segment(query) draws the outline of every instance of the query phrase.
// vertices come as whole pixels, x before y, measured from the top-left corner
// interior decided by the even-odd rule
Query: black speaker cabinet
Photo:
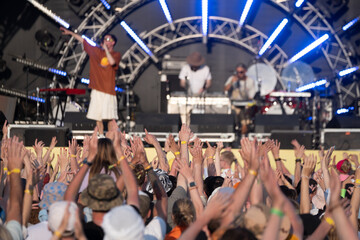
[[[234,129],[235,119],[233,114],[192,114],[190,117],[190,126],[191,130],[195,133],[233,133]]]
[[[94,129],[96,125],[96,121],[89,119],[86,118],[86,112],[66,112],[65,115],[64,122],[64,126],[67,127],[72,130],[92,130]],[[104,124],[104,127],[106,127],[106,124]]]
[[[302,145],[303,145],[308,149],[313,149],[313,132],[311,131],[306,131],[300,130],[302,131],[294,130],[273,130],[272,132],[271,130],[271,135],[270,139],[277,140],[281,142],[281,149],[293,149],[293,145],[291,143],[292,140],[295,139]]]
[[[299,130],[299,116],[297,115],[263,115],[259,114],[255,116],[254,125],[255,123],[255,132],[258,133],[269,133],[274,130]]]
[[[136,123],[134,131],[139,132],[143,132],[145,127],[149,132],[153,132],[176,133],[180,130],[181,124],[180,114],[153,113],[137,113],[135,116],[135,121]]]
[[[344,115],[344,116],[339,115],[335,115],[332,119],[327,125],[326,128],[360,128],[360,117],[356,116],[348,116]]]

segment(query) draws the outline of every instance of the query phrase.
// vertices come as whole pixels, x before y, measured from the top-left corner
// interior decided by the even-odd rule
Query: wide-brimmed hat
[[[53,182],[45,185],[43,189],[43,195],[42,199],[39,204],[39,207],[43,209],[48,209],[52,203],[62,200],[63,200],[65,192],[67,188],[67,185],[61,182]]]
[[[70,214],[68,221],[68,223],[62,236],[70,236],[72,235],[74,231],[75,221],[75,214],[77,214],[77,209],[78,209],[77,205],[73,202],[63,201],[58,201],[54,203],[49,207],[48,222],[48,226],[51,231],[54,232],[59,229],[59,228],[61,224],[67,208]]]
[[[90,179],[90,180],[87,188],[82,192],[80,196],[80,200],[83,205],[88,207],[94,211],[108,211],[115,206],[122,205],[123,201],[122,197],[118,188],[117,187],[115,182],[111,176],[104,174],[99,174]]]
[[[198,67],[204,64],[205,63],[205,59],[204,58],[201,54],[201,53],[198,52],[194,52],[190,54],[186,59],[187,63],[192,66]]]

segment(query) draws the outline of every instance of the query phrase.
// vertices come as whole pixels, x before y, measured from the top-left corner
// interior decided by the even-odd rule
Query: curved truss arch
[[[172,31],[169,24],[162,25],[148,32],[143,38],[144,42],[150,47],[155,55],[160,56],[171,47],[177,44],[193,39],[201,40],[203,36],[201,32],[201,16],[195,16],[174,20],[175,31]],[[226,41],[232,43],[245,49],[252,54],[256,55],[258,51],[258,43],[263,42],[267,39],[266,35],[258,30],[248,25],[246,25],[243,32],[236,31],[238,23],[238,21],[223,17],[209,16],[209,38]],[[121,64],[124,67],[128,68],[128,74],[123,74],[118,78],[127,83],[134,83],[138,75],[146,65],[146,64],[150,59],[135,42],[123,56]],[[273,66],[279,72],[288,58],[286,54],[278,45],[274,45],[270,50],[270,54],[271,58],[263,59],[265,63]]]

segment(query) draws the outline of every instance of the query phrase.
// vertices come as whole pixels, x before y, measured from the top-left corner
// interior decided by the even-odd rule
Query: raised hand
[[[149,133],[148,132],[146,128],[145,130],[145,134],[146,134],[144,138],[143,138],[145,142],[146,142],[151,145],[159,144],[158,143],[158,141],[155,136]]]
[[[189,141],[193,136],[193,134],[190,128],[185,124],[183,124],[180,131],[179,132],[179,137],[180,141],[184,141],[189,142]]]
[[[274,157],[276,159],[280,157],[279,155],[280,147],[281,143],[277,140],[275,140],[274,145],[273,145],[271,150]]]
[[[251,141],[247,138],[242,138],[240,142],[241,146],[239,152],[244,162],[249,162],[251,157],[251,149],[252,145]]]
[[[40,162],[42,159],[43,148],[45,144],[44,145],[43,141],[39,141],[38,143],[38,139],[35,139],[35,145],[33,145],[33,148],[36,154],[37,154],[37,158],[38,158]]]
[[[360,166],[358,158],[358,155],[356,154],[352,154],[350,155],[349,156],[349,160],[354,163],[356,169]]]
[[[168,138],[169,142],[169,147],[172,153],[175,154],[175,153],[180,151],[180,142],[176,143],[173,136],[170,134]]]
[[[187,181],[190,182],[194,180],[193,174],[191,169],[188,164],[186,160],[180,158],[175,160],[177,162],[176,169],[181,174],[182,174]]]
[[[94,131],[91,138],[89,142],[89,153],[88,160],[89,162],[93,160],[93,159],[97,153],[98,145],[98,136],[97,138],[98,127],[96,127],[95,126]]]
[[[59,151],[58,159],[60,167],[60,171],[62,172],[66,172],[68,170],[68,166],[69,162],[67,151],[65,148],[60,148],[60,153]]]
[[[54,138],[53,136],[49,147],[50,150],[54,149],[57,143],[57,140],[55,135]]]
[[[310,154],[309,156],[305,156],[304,159],[304,163],[302,173],[302,175],[308,178],[310,178],[312,173],[313,173],[316,165],[317,159],[318,158],[314,157],[314,154]]]
[[[18,137],[14,136],[10,141],[8,149],[8,171],[10,172],[15,169],[19,169],[21,170],[23,166],[23,161],[25,154],[25,153],[26,152],[22,151],[23,145],[23,143],[18,141],[19,140]]]
[[[205,142],[207,143],[207,147],[204,154],[204,158],[213,158],[216,152],[216,147],[212,147],[209,143],[210,142]]]
[[[7,121],[6,119],[2,128],[3,138],[3,139],[7,139],[8,130]]]
[[[69,153],[72,155],[76,155],[77,153],[77,141],[74,137],[71,141],[68,141],[68,145]]]
[[[202,150],[203,144],[199,138],[196,138],[194,141],[194,145],[188,149],[193,158],[194,162],[195,163],[203,165],[202,164],[204,158],[202,152]]]

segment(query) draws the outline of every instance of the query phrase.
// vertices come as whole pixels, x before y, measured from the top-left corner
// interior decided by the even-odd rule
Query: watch
[[[90,168],[91,167],[93,163],[92,162],[88,162],[86,157],[83,162],[83,164],[87,164]]]
[[[190,182],[189,185],[189,187],[195,187],[196,185],[196,183],[194,182]]]

